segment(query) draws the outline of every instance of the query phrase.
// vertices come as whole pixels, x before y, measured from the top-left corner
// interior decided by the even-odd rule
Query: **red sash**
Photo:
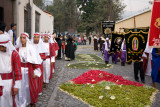
[[[34,69],[37,69],[33,67],[33,64],[29,63],[21,63],[21,66],[27,68],[28,68],[29,82],[29,87],[31,99],[31,104],[35,104],[38,100],[38,78],[34,78],[36,79],[32,78],[34,77]]]

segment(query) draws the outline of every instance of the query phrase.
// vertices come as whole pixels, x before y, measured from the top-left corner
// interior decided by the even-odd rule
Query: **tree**
[[[119,1],[121,0],[113,0],[115,1],[109,0],[77,0],[77,5],[80,9],[81,13],[82,11],[81,20],[82,21],[81,23],[78,27],[78,31],[86,31],[86,34],[89,35],[89,33],[93,31],[100,32],[101,26],[101,21],[105,20],[109,20],[116,21],[120,19],[121,19],[121,15],[123,11],[123,10],[125,7],[126,6]]]
[[[72,29],[75,31],[82,32],[86,32],[87,35],[89,35],[89,33],[94,31],[99,32],[101,31],[101,21],[106,20],[111,20],[116,21],[120,19],[121,19],[121,15],[125,6],[120,0],[54,0],[54,5],[47,8],[47,11],[51,12],[53,15],[55,19],[55,28],[56,28],[58,32],[62,32]],[[74,33],[73,31],[72,33]]]
[[[96,3],[92,0],[77,0],[77,5],[82,14],[81,15],[81,23],[78,27],[78,31],[81,32],[87,31],[85,32],[87,33],[85,34],[90,35],[88,34],[94,30],[93,28],[94,20],[93,16],[96,11],[95,12]]]
[[[47,11],[51,12],[54,16],[55,20],[55,27],[58,32],[62,32],[70,30],[68,29],[73,29],[75,31],[77,30],[77,26],[79,22],[79,17],[78,19],[79,15],[78,17],[79,14],[77,10],[77,8],[76,1],[74,0],[54,0],[54,4],[53,6],[49,6],[47,9]],[[74,33],[73,31],[72,33]]]
[[[33,0],[33,3],[40,8],[42,8],[43,4],[43,1],[42,3],[43,0]]]

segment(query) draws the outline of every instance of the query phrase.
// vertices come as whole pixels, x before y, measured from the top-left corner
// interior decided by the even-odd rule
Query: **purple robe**
[[[118,52],[114,53],[112,53],[112,62],[113,62],[117,63],[118,57]]]
[[[109,52],[105,50],[105,42],[102,47],[102,49],[104,53],[104,58],[105,62],[109,62],[109,58],[110,56]],[[109,42],[107,42],[107,45],[109,49]]]
[[[121,51],[121,61],[124,63],[126,63],[126,44],[124,44],[123,47],[123,51]]]

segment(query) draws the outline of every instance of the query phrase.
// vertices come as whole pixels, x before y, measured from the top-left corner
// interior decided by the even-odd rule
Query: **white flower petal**
[[[114,100],[115,98],[115,96],[111,96],[110,99]]]
[[[103,99],[103,96],[99,96],[99,99]]]
[[[87,85],[90,85],[90,83],[87,83]]]
[[[92,78],[92,82],[95,82],[94,78],[93,80]]]
[[[110,87],[108,86],[106,86],[105,89],[110,90]]]

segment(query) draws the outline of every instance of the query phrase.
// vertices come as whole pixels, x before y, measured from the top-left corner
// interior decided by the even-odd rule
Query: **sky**
[[[148,3],[150,1],[154,1],[152,0],[122,0],[123,2],[126,6],[125,10],[124,8],[124,13],[123,17],[127,17],[137,13],[140,11],[141,11],[147,8],[147,7],[151,7],[153,6]]]
[[[149,3],[147,3],[151,0],[123,0],[123,4],[124,3],[128,6],[124,9],[126,10],[129,11],[136,11],[141,10],[147,7],[148,5],[149,7]]]

